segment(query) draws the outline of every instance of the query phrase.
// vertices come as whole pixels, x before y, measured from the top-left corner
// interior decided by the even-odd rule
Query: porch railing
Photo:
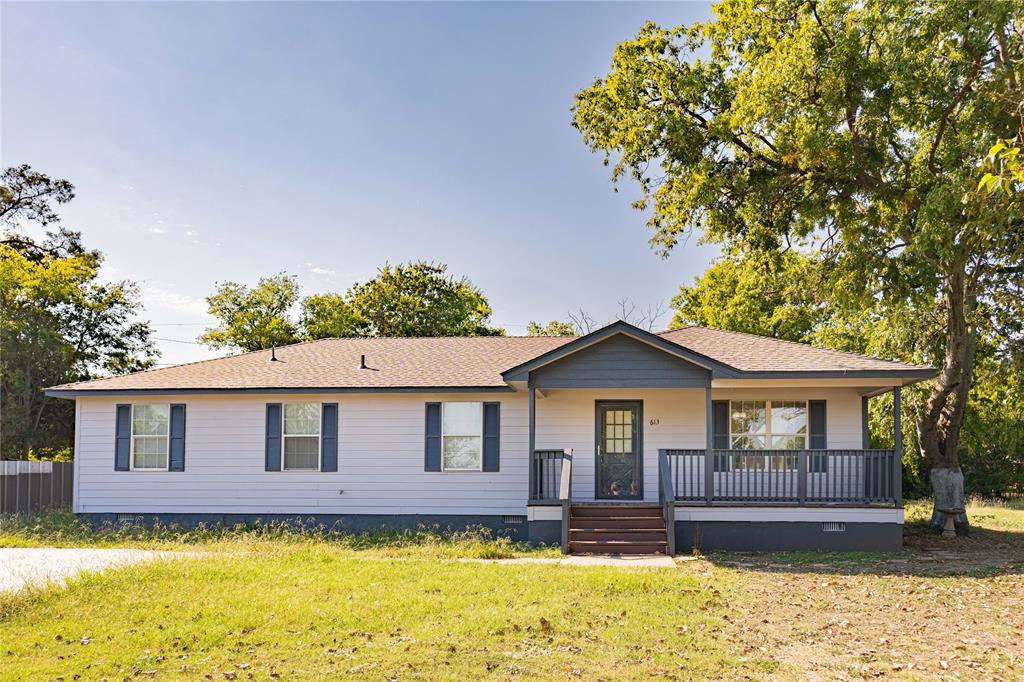
[[[659,454],[659,500],[662,507],[662,511],[665,522],[667,539],[667,552],[669,556],[675,556],[675,533],[674,529],[675,517],[675,506],[676,496],[672,474],[669,465],[669,459],[664,449]]]
[[[563,554],[569,554],[571,505],[572,449],[566,449],[561,460],[561,473],[559,483],[559,502],[561,506],[561,550]]]
[[[563,469],[562,462],[567,456],[571,459],[571,449],[534,450],[531,457],[529,502],[537,503],[559,504],[560,486]]]
[[[669,476],[677,502],[753,502],[811,504],[892,504],[898,506],[901,502],[901,465],[894,450],[713,450],[710,468],[705,449],[665,449],[659,451],[659,459],[665,459],[665,476]]]

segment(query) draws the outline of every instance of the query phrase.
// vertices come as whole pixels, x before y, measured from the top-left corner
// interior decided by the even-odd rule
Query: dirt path
[[[177,552],[124,549],[42,548],[0,548],[0,592],[17,591],[29,585],[55,584],[62,585],[66,579],[84,571],[99,571],[114,567],[126,566],[143,561],[180,556]]]
[[[747,655],[768,657],[780,664],[780,680],[797,676],[809,679],[895,679],[1024,680],[1024,534],[979,530],[976,538],[947,540],[926,533],[908,536],[905,554],[893,559],[847,561],[829,555],[827,562],[786,562],[786,557],[710,557],[714,572],[736,588],[726,595],[728,626],[724,634]]]

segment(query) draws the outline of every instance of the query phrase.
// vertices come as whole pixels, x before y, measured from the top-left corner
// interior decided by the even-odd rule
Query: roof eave
[[[68,399],[86,396],[174,395],[197,394],[315,394],[370,393],[505,393],[516,392],[513,387],[506,385],[466,386],[407,386],[385,387],[231,387],[153,388],[87,389],[83,388],[73,389],[52,388],[44,390],[45,396]]]

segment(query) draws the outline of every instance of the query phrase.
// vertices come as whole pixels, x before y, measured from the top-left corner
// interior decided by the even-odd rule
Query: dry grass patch
[[[713,557],[708,561],[684,563],[684,570],[703,570],[712,563],[714,575],[736,587],[726,600],[727,637],[743,656],[766,656],[780,666],[778,678],[837,679],[1024,679],[1024,532],[1006,529],[1024,528],[1024,511],[1003,505],[1000,520],[994,521],[979,507],[969,509],[978,531],[973,539],[945,539],[931,533],[919,520],[908,525],[904,552],[892,554],[823,554],[807,553]]]

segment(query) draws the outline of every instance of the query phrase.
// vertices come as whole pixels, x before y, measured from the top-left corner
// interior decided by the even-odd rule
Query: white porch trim
[[[675,512],[675,521],[725,521],[748,522],[828,522],[873,523],[904,524],[904,510],[893,508],[857,508],[744,506],[731,507],[713,506],[707,507],[677,506]]]

